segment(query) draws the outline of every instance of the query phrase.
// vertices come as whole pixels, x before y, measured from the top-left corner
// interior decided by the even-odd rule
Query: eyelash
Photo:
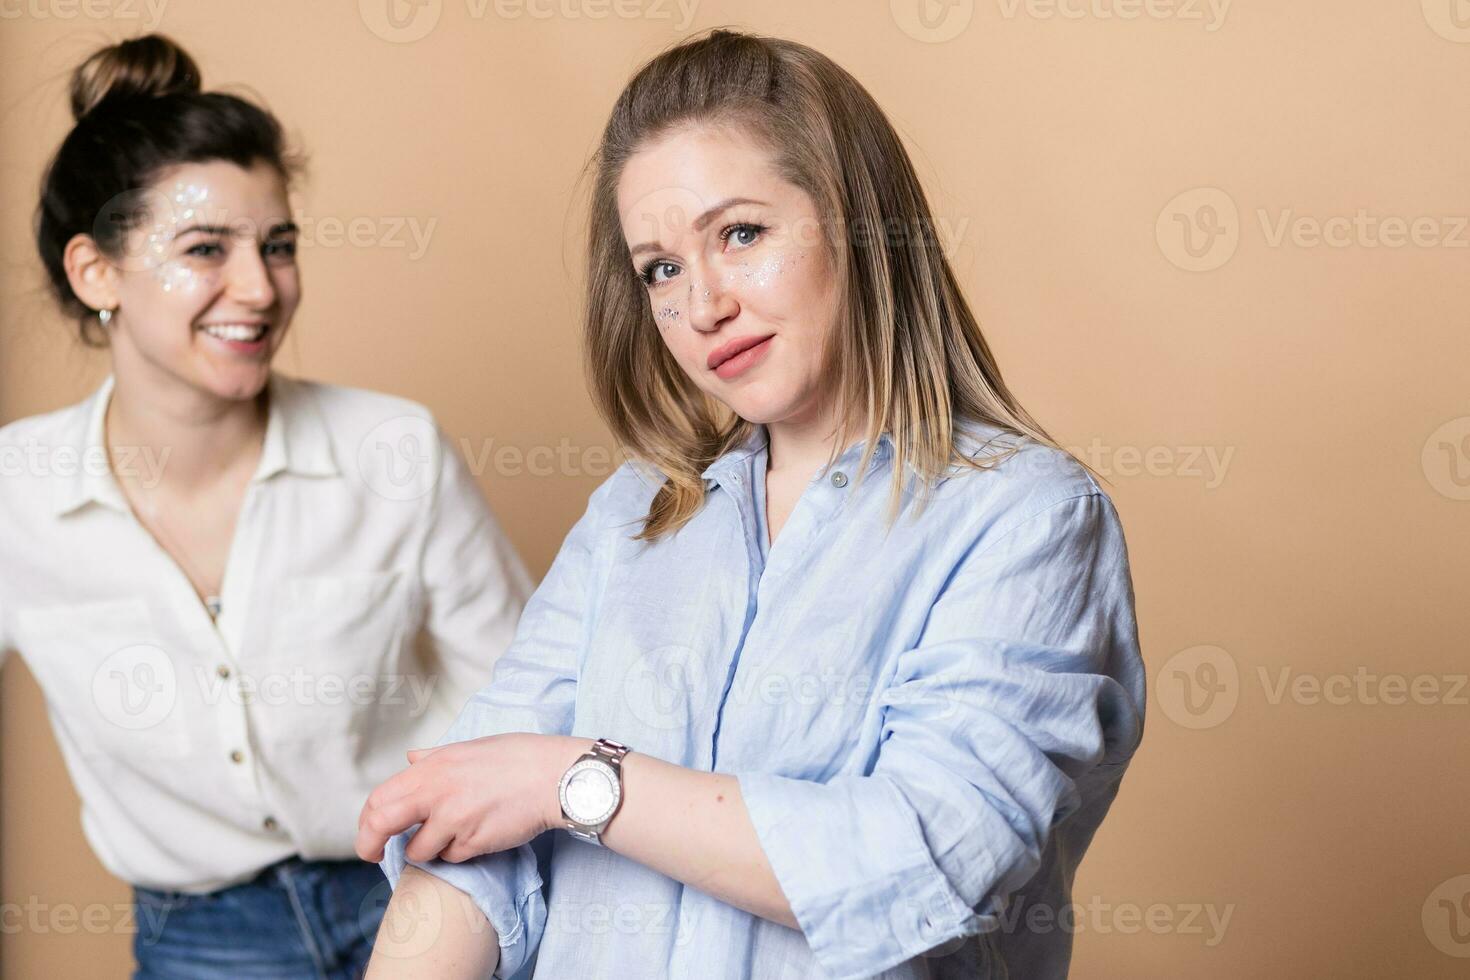
[[[739,231],[750,230],[758,237],[768,231],[768,226],[752,222],[741,222],[727,226],[722,230],[719,236],[722,243],[727,242],[732,235]],[[638,276],[645,286],[652,287],[658,285],[663,281],[656,282],[653,277],[655,270],[660,266],[676,266],[676,264],[663,259],[653,259],[642,267],[638,272]],[[753,241],[747,245],[740,247],[747,248],[756,243]]]
[[[223,253],[223,246],[218,242],[201,242],[189,248],[186,254],[199,258],[214,258]],[[263,253],[267,258],[279,255],[294,257],[296,253],[296,242],[292,241],[267,242],[262,249]]]

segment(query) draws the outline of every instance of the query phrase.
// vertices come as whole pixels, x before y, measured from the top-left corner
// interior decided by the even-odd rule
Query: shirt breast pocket
[[[419,604],[409,576],[398,569],[364,574],[296,577],[284,580],[276,586],[269,631],[261,660],[244,664],[256,690],[255,703],[264,708],[286,708],[294,717],[291,728],[299,732],[369,727],[373,711],[390,704],[409,673],[417,672],[410,641]]]
[[[15,619],[18,646],[46,697],[52,718],[65,743],[85,755],[143,761],[188,756],[195,747],[187,707],[188,663],[179,651],[169,651],[158,644],[147,603],[140,598],[19,610]]]

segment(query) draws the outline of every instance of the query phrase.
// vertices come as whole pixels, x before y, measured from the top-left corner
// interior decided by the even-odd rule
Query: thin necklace
[[[149,503],[144,503],[141,499],[133,503],[134,512],[140,523],[163,547],[182,569],[193,590],[212,619],[217,619],[219,608],[218,586],[200,572],[200,568],[189,551],[165,530],[157,509]],[[202,594],[198,582],[208,585],[209,596]]]
[[[109,469],[124,495],[136,520],[183,572],[191,588],[212,621],[216,621],[221,609],[219,592],[224,582],[215,583],[200,573],[199,566],[189,551],[165,530],[157,508],[145,500],[142,490],[135,490],[136,498],[128,494],[126,485],[112,466],[109,426],[104,415],[103,443],[107,450]],[[199,582],[207,583],[211,595],[200,594]],[[236,528],[231,528],[231,553]]]

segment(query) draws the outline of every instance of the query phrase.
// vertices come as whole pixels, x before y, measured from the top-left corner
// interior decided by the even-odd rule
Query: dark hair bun
[[[149,34],[98,50],[75,70],[72,77],[70,100],[74,119],[79,120],[105,101],[125,99],[159,97],[182,93],[197,93],[201,91],[201,75],[193,59],[177,43],[160,34]]]

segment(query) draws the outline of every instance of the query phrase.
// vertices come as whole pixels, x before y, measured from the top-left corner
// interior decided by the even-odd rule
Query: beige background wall
[[[1132,0],[868,0],[857,2],[666,0],[423,0],[395,30],[378,0],[332,3],[99,0],[0,0],[0,420],[72,403],[98,380],[104,362],[78,349],[45,298],[27,234],[42,162],[67,129],[63,87],[69,68],[99,42],[158,25],[195,52],[211,85],[246,82],[286,120],[313,161],[300,197],[307,299],[280,363],[289,372],[400,393],[430,403],[470,456],[490,499],[538,576],[609,464],[578,368],[579,215],[571,191],[615,93],[634,65],[689,31],[730,23],[815,43],[863,79],[911,142],[962,275],[1016,390],[1059,437],[1108,474],[1129,537],[1151,686],[1146,741],[1077,881],[1076,976],[1099,980],[1151,977],[1460,977],[1470,956],[1470,864],[1463,768],[1470,748],[1465,603],[1470,570],[1470,304],[1470,3],[1458,0]],[[104,874],[80,837],[76,805],[31,678],[13,658],[0,684],[0,877],[2,977],[124,976],[129,961],[122,885]],[[541,476],[500,448],[558,450],[570,463]]]

